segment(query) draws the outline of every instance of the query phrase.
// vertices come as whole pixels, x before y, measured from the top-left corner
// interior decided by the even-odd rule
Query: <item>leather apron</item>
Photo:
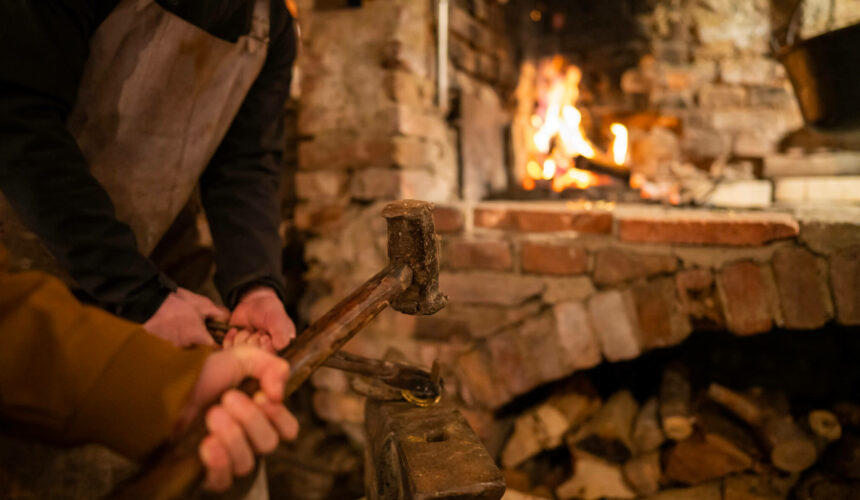
[[[68,128],[74,135],[96,178],[104,187],[114,203],[117,218],[131,226],[141,252],[148,256],[188,200],[201,175],[222,140],[265,62],[269,41],[271,0],[256,0],[250,33],[233,43],[218,38],[165,10],[153,0],[122,0],[94,34],[76,105],[68,120]],[[64,450],[0,434],[0,495],[9,498],[95,498],[104,496],[116,482],[133,470],[130,463],[96,445]],[[37,255],[22,255],[14,250],[34,251],[33,236],[21,231],[20,223],[10,222],[4,213],[4,238],[17,259],[29,261],[24,267],[55,268]]]

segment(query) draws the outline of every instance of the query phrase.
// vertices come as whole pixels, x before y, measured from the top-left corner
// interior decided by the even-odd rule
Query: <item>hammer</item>
[[[290,375],[285,386],[285,399],[299,388],[311,374],[360,330],[389,305],[400,312],[413,315],[430,315],[446,306],[447,297],[438,290],[439,258],[439,240],[436,235],[432,215],[433,204],[414,200],[403,200],[387,205],[382,213],[388,224],[388,245],[389,265],[314,323],[280,354],[290,364]],[[117,486],[109,498],[126,499],[173,499],[188,498],[202,482],[204,469],[198,457],[198,446],[207,434],[203,411],[184,435],[170,443],[154,457],[149,467],[144,467],[143,472]],[[251,396],[260,389],[257,381],[248,379],[238,388]]]

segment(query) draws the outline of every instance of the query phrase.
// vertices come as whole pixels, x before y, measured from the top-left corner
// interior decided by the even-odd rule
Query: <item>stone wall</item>
[[[733,213],[717,211],[600,204],[486,202],[438,207],[436,214],[438,232],[443,234],[443,271],[440,286],[451,298],[449,307],[433,316],[393,320],[388,334],[360,334],[346,349],[377,356],[393,345],[411,360],[427,367],[437,358],[442,362],[448,396],[458,402],[489,444],[495,439],[493,412],[535,388],[602,363],[632,359],[650,350],[678,344],[694,331],[727,330],[739,336],[762,334],[777,328],[813,330],[831,323],[860,326],[860,223],[857,209],[814,211]],[[330,421],[358,425],[361,398],[349,392],[344,375],[327,369],[315,376],[317,409]]]

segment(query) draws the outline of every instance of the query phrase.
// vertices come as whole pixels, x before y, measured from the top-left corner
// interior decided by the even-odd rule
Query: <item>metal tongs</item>
[[[434,361],[431,373],[408,364],[365,357],[337,350],[324,362],[323,366],[366,377],[374,383],[354,381],[353,388],[363,395],[376,399],[390,399],[401,398],[419,407],[431,406],[441,401],[443,382],[440,374],[441,370],[438,361]],[[234,328],[242,328],[207,318],[206,326],[218,344],[222,343],[227,332]]]

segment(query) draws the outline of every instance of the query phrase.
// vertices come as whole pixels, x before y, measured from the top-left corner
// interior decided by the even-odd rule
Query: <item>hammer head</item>
[[[433,314],[443,308],[447,303],[447,297],[438,290],[440,244],[432,217],[433,203],[414,200],[402,200],[389,204],[383,211],[383,216],[388,220],[388,252],[391,265],[407,264],[413,272],[412,285],[389,305],[402,313],[415,315],[419,314],[426,315]]]

